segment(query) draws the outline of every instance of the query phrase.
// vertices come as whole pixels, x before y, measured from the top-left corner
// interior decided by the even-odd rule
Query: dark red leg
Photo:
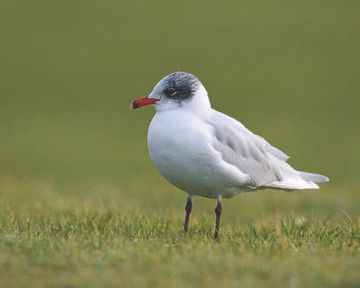
[[[192,198],[193,197],[189,196],[188,195],[187,200],[185,208],[186,213],[185,218],[184,229],[185,235],[187,234],[189,223],[190,216],[192,209]]]
[[[221,199],[218,199],[216,209],[215,207],[216,219],[215,231],[214,240],[217,241],[218,239],[219,229],[220,223],[220,219],[222,211],[222,208]]]

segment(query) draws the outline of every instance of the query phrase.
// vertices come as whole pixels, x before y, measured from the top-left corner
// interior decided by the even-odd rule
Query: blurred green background
[[[213,107],[232,116],[291,156],[290,163],[300,170],[321,173],[330,177],[331,183],[322,185],[319,199],[325,199],[328,189],[343,189],[337,196],[342,198],[348,188],[353,196],[348,203],[358,202],[360,127],[359,105],[360,85],[360,33],[360,1],[156,1],[89,1],[2,1],[0,12],[1,52],[0,65],[0,174],[23,178],[48,178],[60,183],[99,181],[128,189],[139,190],[135,183],[143,185],[142,191],[127,191],[123,193],[148,193],[146,188],[160,190],[157,200],[177,194],[184,201],[185,195],[167,192],[175,189],[165,182],[154,168],[148,155],[146,144],[146,130],[155,111],[151,108],[130,112],[129,105],[133,99],[148,94],[159,79],[172,72],[180,70],[193,73],[200,79],[208,90]]]

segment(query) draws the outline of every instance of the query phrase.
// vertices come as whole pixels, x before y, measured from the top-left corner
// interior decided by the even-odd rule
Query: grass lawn
[[[177,191],[154,191],[150,187],[147,194],[128,194],[127,200],[119,196],[121,187],[104,183],[64,185],[47,180],[21,179],[8,176],[1,178],[0,225],[0,287],[214,287],[311,287],[360,287],[360,226],[356,203],[346,202],[348,211],[342,210],[318,219],[314,210],[308,215],[306,198],[312,198],[312,208],[321,211],[329,204],[321,199],[319,191],[308,191],[305,195],[266,191],[244,194],[225,202],[219,243],[213,241],[214,209],[215,201],[197,198],[195,202],[188,236],[184,237],[182,230],[185,196]],[[326,191],[330,200],[340,191]],[[140,191],[147,188],[140,184],[134,184]],[[271,213],[267,203],[275,205]],[[296,196],[298,205],[290,203]],[[171,186],[160,185],[161,189],[167,189]],[[73,189],[79,190],[76,196]]]

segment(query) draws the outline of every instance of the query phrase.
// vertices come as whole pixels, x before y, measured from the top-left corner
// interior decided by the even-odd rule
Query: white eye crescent
[[[170,97],[175,95],[177,92],[175,88],[171,87],[167,89],[166,92],[167,96],[171,96]]]

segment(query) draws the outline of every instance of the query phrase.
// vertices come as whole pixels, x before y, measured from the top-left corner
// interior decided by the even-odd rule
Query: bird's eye
[[[169,87],[166,91],[167,96],[174,96],[177,92],[175,88],[170,87],[170,89]]]

